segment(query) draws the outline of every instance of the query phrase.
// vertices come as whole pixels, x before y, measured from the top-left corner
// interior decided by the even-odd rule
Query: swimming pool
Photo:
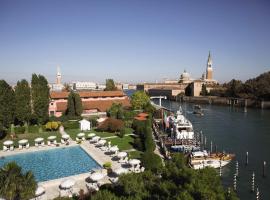
[[[6,163],[13,161],[15,161],[18,165],[22,167],[23,171],[31,170],[35,176],[36,180],[39,182],[55,179],[61,178],[88,172],[92,169],[96,168],[100,168],[100,165],[91,157],[79,146],[73,147],[58,148],[50,150],[45,150],[34,152],[17,154],[17,155],[8,156],[0,158],[0,168]]]

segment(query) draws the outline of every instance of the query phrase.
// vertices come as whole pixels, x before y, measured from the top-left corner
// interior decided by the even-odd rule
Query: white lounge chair
[[[10,150],[13,151],[14,150],[14,146],[10,146]]]

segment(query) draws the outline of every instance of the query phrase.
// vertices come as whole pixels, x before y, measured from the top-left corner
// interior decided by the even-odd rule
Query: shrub
[[[39,126],[37,125],[32,125],[28,126],[28,132],[31,133],[38,133],[39,131]]]
[[[14,127],[14,130],[16,134],[21,134],[25,133],[25,127],[23,126],[18,126]]]
[[[107,169],[111,168],[112,164],[111,162],[107,162],[103,164],[103,166],[106,170]]]
[[[144,166],[147,170],[151,170],[152,172],[157,173],[161,171],[162,167],[163,167],[161,158],[156,154],[152,152],[149,151],[145,152],[142,156],[142,162]]]
[[[145,151],[154,151],[156,147],[152,136],[152,131],[150,127],[147,127],[145,133],[144,139],[144,143]]]
[[[109,118],[107,119],[102,123],[99,125],[98,129],[104,131],[108,131],[112,132],[121,131],[119,130],[123,129],[124,125],[124,122],[121,120],[116,119],[112,118]]]
[[[67,122],[63,122],[63,125],[65,129],[78,129],[80,126],[78,121],[65,121]]]
[[[45,126],[46,131],[47,130],[51,130],[49,131],[53,130],[57,130],[58,129],[60,124],[62,123],[58,122],[52,121],[54,122],[47,122]]]

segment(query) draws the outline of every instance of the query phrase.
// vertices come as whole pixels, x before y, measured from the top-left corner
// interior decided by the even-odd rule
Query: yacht
[[[192,124],[183,114],[181,106],[180,105],[178,112],[177,110],[176,116],[173,122],[173,131],[175,139],[182,139],[193,140],[194,138],[194,133]]]
[[[194,169],[202,169],[206,167],[220,168],[226,165],[233,159],[234,155],[232,154],[219,153],[209,154],[205,150],[203,151],[199,151],[193,152],[190,154],[189,165]]]

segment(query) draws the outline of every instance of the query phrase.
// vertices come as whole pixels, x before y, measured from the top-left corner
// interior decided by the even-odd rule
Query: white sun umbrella
[[[136,165],[140,164],[142,162],[140,160],[136,159],[131,159],[130,161],[129,159],[129,164],[133,166]]]
[[[44,138],[38,137],[40,138],[37,138],[33,141],[37,142],[41,142],[44,141]]]
[[[122,158],[126,157],[127,156],[127,152],[119,152],[117,155],[117,157],[121,159]]]
[[[120,167],[122,168],[118,168],[114,170],[114,173],[118,175],[124,174],[128,173],[128,169],[124,168]]]
[[[113,152],[119,151],[119,148],[116,146],[114,146],[110,148],[110,151]]]
[[[101,138],[98,136],[96,136],[92,138],[93,141],[97,141]]]
[[[102,145],[103,146],[107,141],[103,139],[102,139],[98,141],[98,145]]]
[[[90,138],[94,137],[95,136],[97,135],[94,133],[89,133],[87,136]]]
[[[9,140],[5,141],[3,144],[6,146],[8,146],[13,145],[13,141]]]
[[[51,141],[56,139],[56,136],[49,136],[47,139]]]
[[[61,136],[63,137],[61,138],[65,139],[69,139],[70,136],[67,134],[65,134]]]
[[[38,187],[35,192],[35,196],[38,197],[36,196],[40,196],[45,193],[45,188],[41,186],[38,186]]]
[[[95,182],[100,180],[104,178],[105,176],[105,174],[98,172],[94,172],[94,173],[90,175],[90,178],[92,181],[96,181]]]
[[[79,133],[78,132],[77,137],[84,137],[85,135],[85,133]]]
[[[60,184],[60,187],[63,189],[68,189],[74,186],[75,185],[75,181],[72,179],[68,179],[64,181]]]
[[[18,143],[20,144],[24,144],[28,143],[28,140],[26,139],[22,139],[21,141],[20,139]]]

